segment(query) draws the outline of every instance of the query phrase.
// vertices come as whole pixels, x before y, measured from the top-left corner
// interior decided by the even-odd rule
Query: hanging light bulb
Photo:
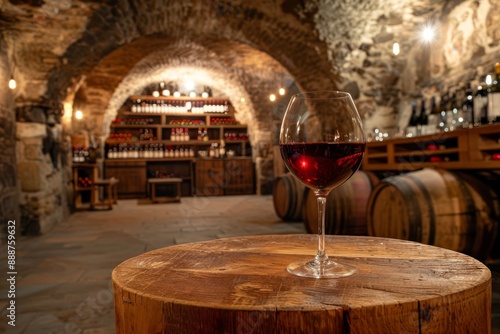
[[[16,89],[17,85],[17,84],[14,78],[13,79],[12,75],[8,83],[8,87],[13,90]]]
[[[280,88],[279,91],[279,95],[285,95],[285,89],[284,88]]]
[[[159,91],[155,90],[155,92],[154,90],[152,94],[153,96],[154,97],[159,97],[160,94]]]
[[[277,99],[276,98],[275,94],[271,94],[269,98],[271,99],[269,100],[273,102]]]

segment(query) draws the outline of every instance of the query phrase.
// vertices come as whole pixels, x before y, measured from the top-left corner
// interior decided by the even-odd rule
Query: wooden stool
[[[311,258],[316,254],[317,236],[297,234],[240,237],[177,245],[155,250],[130,259],[117,266],[112,273],[116,321],[116,333],[402,333],[490,333],[491,319],[491,272],[482,263],[464,254],[441,248],[403,240],[357,236],[326,236],[327,251],[334,260],[357,267],[357,274],[339,279],[318,279],[297,277],[288,273],[285,268],[290,262]]]
[[[159,203],[180,202],[181,200],[181,188],[182,178],[148,178],[148,191],[150,199],[153,203]],[[156,184],[171,184],[176,185],[176,196],[170,197],[156,197]]]
[[[119,180],[113,177],[109,179],[105,179],[95,180],[92,185],[91,204],[92,208],[96,208],[104,206],[105,208],[112,209],[113,204],[116,204],[118,196],[117,193],[117,185]],[[100,197],[100,189],[103,189],[107,196],[101,202]]]

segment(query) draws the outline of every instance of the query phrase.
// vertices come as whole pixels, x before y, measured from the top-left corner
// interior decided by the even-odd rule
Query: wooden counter
[[[371,333],[491,333],[491,273],[481,262],[462,254],[440,248],[407,241],[371,237],[327,236],[327,250],[332,258],[356,267],[358,271],[354,276],[338,279],[313,279],[296,277],[286,272],[286,265],[294,260],[315,256],[316,235],[270,235],[232,238],[173,246],[149,252],[127,260],[115,268],[112,275],[114,290],[117,333]]]

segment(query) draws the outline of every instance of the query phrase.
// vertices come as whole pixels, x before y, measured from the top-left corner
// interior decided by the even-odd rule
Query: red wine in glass
[[[334,142],[336,143],[299,143],[281,144],[280,147],[285,163],[291,172],[305,184],[311,188],[316,189],[332,189],[337,187],[349,179],[361,164],[365,148],[365,143]]]

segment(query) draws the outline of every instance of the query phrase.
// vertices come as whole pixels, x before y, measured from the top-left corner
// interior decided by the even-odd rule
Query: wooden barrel
[[[489,269],[479,261],[467,255],[445,249],[402,240],[361,236],[326,236],[326,247],[330,256],[357,269],[354,275],[340,279],[320,279],[302,278],[289,274],[285,268],[292,261],[312,259],[317,251],[317,236],[308,234],[291,234],[226,238],[203,242],[189,243],[162,248],[126,260],[112,271],[116,334],[159,333],[248,333],[259,334],[300,333],[304,334],[345,333],[490,333],[491,321],[491,274]]]
[[[365,171],[358,170],[350,179],[329,194],[327,200],[325,216],[325,233],[337,235],[367,235],[366,208],[372,187],[378,183],[378,178],[374,173]],[[316,198],[312,190],[307,190],[305,196],[303,212],[303,219],[306,230],[310,233],[317,233],[318,229],[318,210]]]
[[[492,259],[500,259],[500,231],[497,231],[497,235],[492,247],[491,250],[489,257]]]
[[[290,172],[276,177],[273,186],[273,203],[275,211],[278,217],[284,221],[302,221],[302,210],[305,192],[306,187],[294,176]]]
[[[499,209],[499,203],[497,195],[485,184],[470,175],[462,173],[453,173],[445,170],[427,168],[418,171],[387,178],[383,180],[373,189],[368,203],[367,222],[369,235],[375,236],[395,238],[420,242],[461,252],[473,256],[478,259],[484,259],[489,253],[494,242],[498,227]]]
[[[500,170],[482,170],[484,171],[479,171],[474,174],[474,176],[480,178],[484,183],[488,184],[488,187],[494,191],[500,199]],[[500,220],[499,223],[496,236],[490,251],[489,258],[493,260],[497,260],[500,259]]]

